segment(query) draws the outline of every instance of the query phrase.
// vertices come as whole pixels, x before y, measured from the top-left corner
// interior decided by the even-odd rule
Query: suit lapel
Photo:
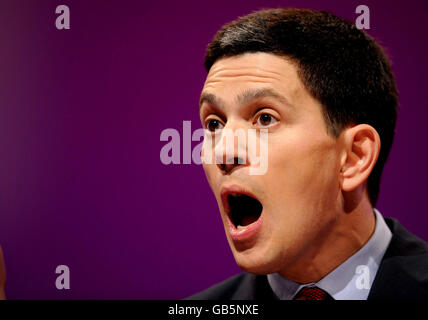
[[[383,258],[378,270],[367,300],[405,300],[421,298],[428,298],[428,249],[425,243],[402,227],[397,220],[384,218],[393,234],[390,244]]]

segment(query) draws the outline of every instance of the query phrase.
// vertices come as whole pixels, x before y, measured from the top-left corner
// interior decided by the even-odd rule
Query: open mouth
[[[263,208],[262,204],[256,199],[248,195],[240,193],[232,193],[227,196],[227,200],[229,205],[229,216],[231,220],[235,227],[239,230],[253,223],[258,220],[261,215]]]

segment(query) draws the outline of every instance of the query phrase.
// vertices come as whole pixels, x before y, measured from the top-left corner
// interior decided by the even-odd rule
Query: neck
[[[320,280],[349,258],[367,243],[374,231],[375,227],[375,218],[372,206],[365,191],[357,190],[351,193],[344,195],[339,211],[333,223],[314,241],[315,245],[312,245],[291,264],[278,273],[288,279],[300,283],[314,283]]]

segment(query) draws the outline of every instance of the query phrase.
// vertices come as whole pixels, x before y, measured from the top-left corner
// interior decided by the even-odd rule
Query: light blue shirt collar
[[[302,287],[314,285],[326,291],[336,300],[366,300],[381,261],[389,245],[392,235],[382,216],[378,210],[374,209],[376,221],[375,231],[367,243],[359,250],[344,262],[319,281],[316,283],[300,284],[287,279],[276,273],[267,276],[270,285],[274,293],[282,300],[291,300]]]

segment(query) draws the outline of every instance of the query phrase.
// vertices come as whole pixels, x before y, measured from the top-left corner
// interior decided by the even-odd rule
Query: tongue
[[[254,216],[247,216],[243,218],[241,222],[241,225],[246,226],[256,221],[257,221],[258,218]]]

